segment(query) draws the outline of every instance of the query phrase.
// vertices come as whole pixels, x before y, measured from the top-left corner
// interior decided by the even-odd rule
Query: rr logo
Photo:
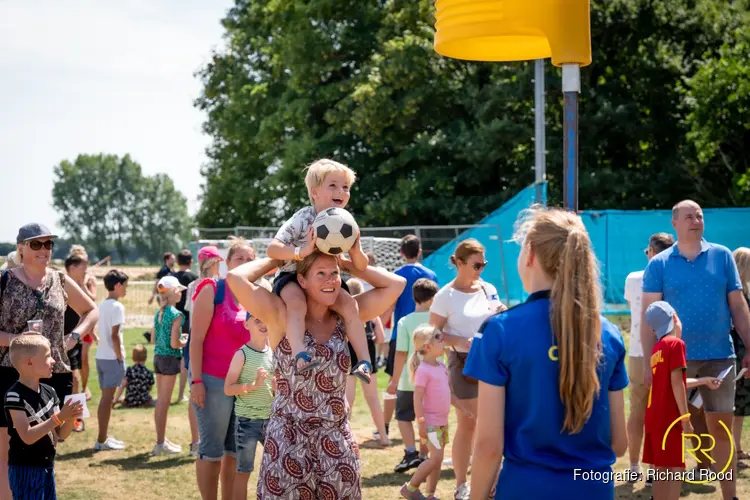
[[[693,453],[699,451],[704,453],[713,464],[716,461],[708,453],[714,449],[716,444],[716,439],[710,434],[696,434],[688,433],[683,434],[682,447],[682,456],[684,461],[686,452],[695,460],[699,463],[702,461]],[[729,438],[730,446],[730,454],[727,462],[719,473],[723,474],[730,468],[734,452],[734,441],[731,432],[721,420],[720,423]],[[686,413],[673,421],[668,428],[663,437],[661,449],[666,451],[666,446],[667,438],[672,428],[682,420],[690,418],[690,414]],[[694,480],[689,478],[685,478],[686,482],[694,484],[704,484],[710,482],[710,478],[702,480]],[[692,448],[686,448],[685,439],[695,438],[697,442],[696,446]],[[710,441],[710,446],[702,448],[704,437]]]

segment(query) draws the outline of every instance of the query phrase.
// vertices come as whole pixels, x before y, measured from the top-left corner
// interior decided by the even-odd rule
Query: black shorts
[[[298,283],[297,278],[297,274],[289,272],[282,272],[274,279],[272,291],[275,295],[280,296],[281,291],[285,286],[291,282]],[[350,294],[349,288],[345,281],[342,280],[341,284],[341,288]]]
[[[389,343],[389,350],[386,362],[385,368],[385,372],[391,377],[393,377],[395,359],[396,343],[396,339],[392,339]]]
[[[414,391],[397,391],[397,395],[395,415],[395,419],[398,421],[412,422],[415,420],[414,399]]]
[[[67,352],[69,360],[69,364],[72,370],[80,370],[82,363],[82,343],[83,342],[79,341],[74,348]]]
[[[13,367],[0,367],[0,428],[4,427],[8,427],[4,405],[5,395],[8,390],[18,379],[18,373]],[[51,386],[55,391],[61,403],[63,403],[65,397],[72,394],[73,384],[73,377],[72,373],[55,373],[50,379],[41,379],[40,382]]]
[[[368,351],[370,359],[372,365],[372,369],[371,373],[373,374],[377,373],[377,363],[374,362],[376,353],[376,348],[374,339],[368,337],[367,339]],[[352,347],[351,343],[349,343],[349,350],[351,358],[351,363],[352,369],[358,363],[358,359],[355,352]]]
[[[171,376],[180,374],[182,366],[182,359],[177,357],[168,355],[155,355],[153,363],[154,369],[154,373],[160,375],[169,375]]]

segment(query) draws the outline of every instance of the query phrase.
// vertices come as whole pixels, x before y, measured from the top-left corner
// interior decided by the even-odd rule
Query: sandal
[[[315,360],[311,357],[309,353],[302,351],[295,356],[294,361],[294,370],[296,375],[301,375],[317,367],[321,364],[321,360]],[[302,360],[305,364],[300,368],[297,361]]]
[[[745,460],[750,459],[750,454],[744,451],[740,451],[739,453],[738,451],[737,458],[739,460]]]
[[[363,381],[368,384],[371,382],[372,365],[369,361],[361,360],[351,369],[351,374],[359,378]]]

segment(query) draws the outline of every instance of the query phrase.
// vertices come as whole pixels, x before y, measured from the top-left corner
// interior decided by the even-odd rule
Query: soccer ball
[[[347,211],[341,208],[332,207],[322,211],[317,215],[313,223],[313,227],[316,235],[316,246],[322,252],[331,255],[337,255],[349,251],[354,244],[358,236],[359,229],[352,215]]]

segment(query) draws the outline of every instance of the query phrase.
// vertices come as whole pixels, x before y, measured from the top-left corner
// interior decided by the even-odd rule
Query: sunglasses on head
[[[43,247],[48,250],[52,250],[54,246],[54,240],[48,240],[43,242],[35,240],[31,240],[33,241],[28,242],[28,246],[34,251],[38,251]]]

